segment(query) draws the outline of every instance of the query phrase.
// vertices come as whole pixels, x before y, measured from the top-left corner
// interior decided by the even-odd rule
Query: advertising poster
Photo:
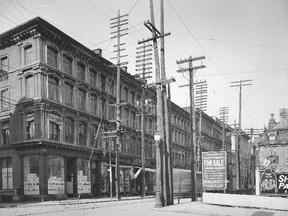
[[[227,162],[226,157],[226,152],[224,151],[212,151],[208,152],[203,152],[202,155],[202,179],[203,189],[206,190],[222,190],[226,189],[227,186],[226,181],[227,174],[226,165]]]
[[[275,173],[282,173],[287,172],[288,174],[288,146],[280,146],[272,147],[274,146],[269,147],[265,147],[267,146],[259,148],[259,154],[260,166],[260,170],[272,169]]]
[[[276,174],[270,169],[268,169],[262,174],[261,178],[260,189],[261,193],[276,193],[278,192],[277,183],[277,179]]]

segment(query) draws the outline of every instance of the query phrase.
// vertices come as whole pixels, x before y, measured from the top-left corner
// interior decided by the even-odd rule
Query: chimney
[[[94,50],[93,50],[96,54],[102,57],[102,49],[98,48]]]
[[[274,118],[274,114],[272,112],[271,114],[271,119],[269,121],[268,126],[268,130],[271,130],[274,126],[278,125],[277,124]]]

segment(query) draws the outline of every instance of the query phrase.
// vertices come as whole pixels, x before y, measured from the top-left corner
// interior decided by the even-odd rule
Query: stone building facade
[[[109,194],[110,189],[109,180],[109,163],[115,164],[115,145],[101,142],[100,136],[101,132],[116,129],[116,110],[114,105],[116,101],[116,68],[108,61],[101,56],[101,50],[92,51],[70,37],[41,18],[38,17],[5,33],[0,36],[0,54],[1,76],[0,85],[1,97],[0,118],[1,126],[0,146],[1,180],[0,197],[20,195],[25,198],[33,197],[62,198],[79,194],[83,196],[101,196]],[[136,103],[141,97],[141,83],[124,70],[121,71],[121,100],[127,103],[126,107],[121,107],[122,127],[126,132],[122,137],[120,164],[121,181],[120,190],[124,195],[136,193],[141,190],[139,180],[131,178],[132,168],[141,166],[141,137],[138,131],[140,126],[138,115],[139,110]],[[145,118],[146,126],[145,144],[146,148],[146,168],[155,168],[155,148],[153,141],[155,116],[155,106],[152,104],[144,111],[151,114]],[[146,190],[153,192],[154,172],[149,176],[147,170]],[[147,98],[154,98],[154,91],[147,91]],[[112,165],[113,179],[116,165]],[[115,191],[115,185],[113,180],[112,191]]]

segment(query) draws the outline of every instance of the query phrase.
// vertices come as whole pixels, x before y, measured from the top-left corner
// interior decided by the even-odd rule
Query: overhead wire
[[[175,9],[171,4],[169,0],[167,0],[167,1],[169,5],[172,9],[181,22],[184,26],[188,32],[192,37],[199,47],[200,47],[203,52],[209,59],[216,69],[223,77],[228,83],[230,83],[226,77],[224,75],[220,69],[213,60],[208,54],[204,48],[194,35],[185,23],[181,17]],[[236,92],[235,88],[234,91]]]
[[[9,8],[7,7],[6,6],[3,2],[0,1],[0,4],[4,6],[9,13],[20,23],[21,22],[16,15],[12,12],[11,12]]]

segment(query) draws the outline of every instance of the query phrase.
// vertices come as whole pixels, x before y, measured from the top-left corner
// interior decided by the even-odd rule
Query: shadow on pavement
[[[262,211],[258,211],[254,213],[250,216],[272,216],[275,214],[272,212]]]

